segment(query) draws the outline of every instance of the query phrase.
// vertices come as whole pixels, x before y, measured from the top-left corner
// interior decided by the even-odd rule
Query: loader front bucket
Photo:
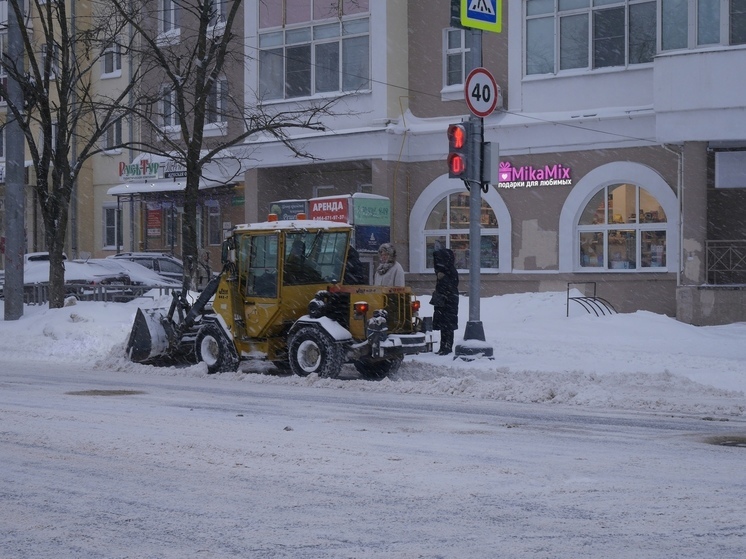
[[[166,353],[169,347],[169,339],[164,323],[166,319],[163,309],[150,309],[145,312],[138,308],[134,322],[126,348],[126,353],[130,360],[137,363],[147,362]]]

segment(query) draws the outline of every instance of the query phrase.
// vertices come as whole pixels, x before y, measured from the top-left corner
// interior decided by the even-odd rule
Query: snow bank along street
[[[132,364],[121,356],[135,310],[135,305],[85,303],[56,310],[28,307],[21,321],[0,322],[0,494],[0,558],[126,558],[269,557],[278,558],[417,557],[686,558],[746,556],[746,487],[742,473],[746,449],[718,443],[740,443],[746,435],[746,343],[746,324],[698,328],[650,313],[596,317],[574,312],[566,318],[564,292],[493,297],[482,302],[482,317],[496,360],[467,363],[433,355],[409,356],[395,377],[379,382],[357,381],[352,367],[343,381],[282,375],[267,367],[245,368],[239,373],[207,375],[204,365],[161,368]],[[461,333],[468,313],[465,299],[460,309]]]

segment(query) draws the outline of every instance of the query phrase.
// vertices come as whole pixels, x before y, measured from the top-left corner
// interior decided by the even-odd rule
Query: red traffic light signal
[[[469,136],[470,128],[467,123],[449,124],[447,132],[449,143],[449,153],[447,159],[449,178],[455,178],[468,179],[469,152],[469,146],[470,140]]]

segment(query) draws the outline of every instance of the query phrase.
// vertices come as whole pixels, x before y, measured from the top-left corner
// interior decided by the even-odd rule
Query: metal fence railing
[[[706,257],[707,283],[714,285],[741,285],[746,284],[746,240],[707,240],[706,245]]]
[[[81,301],[128,302],[134,299],[145,296],[158,297],[171,294],[175,288],[171,287],[164,287],[121,285],[97,285],[65,283],[66,296],[74,296]],[[24,286],[24,303],[31,305],[37,305],[46,304],[49,300],[49,287],[47,283],[36,284]]]

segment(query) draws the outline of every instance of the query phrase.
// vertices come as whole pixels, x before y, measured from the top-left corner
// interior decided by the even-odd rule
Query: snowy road
[[[4,364],[0,377],[0,552],[2,559],[87,558],[519,558],[743,558],[746,554],[746,448],[705,444],[709,437],[746,435],[746,421],[737,417],[724,421],[684,415],[580,410],[562,406],[509,403],[450,396],[372,392],[263,383],[259,374],[240,381],[226,377],[197,378],[90,370],[46,363],[18,366]]]

